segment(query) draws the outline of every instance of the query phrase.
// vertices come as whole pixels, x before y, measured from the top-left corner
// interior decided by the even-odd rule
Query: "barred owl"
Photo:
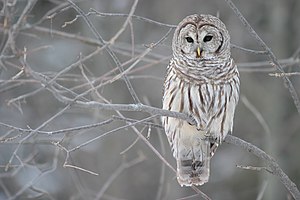
[[[210,164],[210,160],[219,145],[232,130],[235,109],[239,99],[239,74],[236,65],[231,57],[230,48],[230,36],[224,24],[216,17],[209,15],[195,15],[188,16],[180,22],[175,31],[172,43],[173,57],[168,65],[164,85],[163,109],[180,112],[192,116],[195,120],[196,124],[190,124],[186,121],[170,117],[163,117],[162,119],[166,134],[174,156],[177,162],[177,180],[181,186],[201,185],[207,182],[209,178]]]

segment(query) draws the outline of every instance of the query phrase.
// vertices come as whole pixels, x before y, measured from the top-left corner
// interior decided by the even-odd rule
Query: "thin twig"
[[[263,196],[268,185],[268,182],[266,181],[264,181],[261,189],[260,190],[260,191],[256,199],[257,200],[262,200]]]
[[[231,44],[231,48],[235,48],[240,50],[244,50],[243,51],[255,54],[264,54],[262,55],[267,54],[267,51],[261,51],[249,49],[242,47],[239,46],[234,44]]]
[[[135,11],[138,1],[139,0],[135,0],[132,6],[127,18],[126,19],[124,23],[116,34],[111,38],[109,42],[110,44],[114,44],[114,43],[119,36],[124,32],[126,28],[129,24],[131,20],[132,16]]]
[[[138,59],[134,60],[136,61],[132,63],[131,66],[130,66],[125,70],[121,73],[116,76],[108,81],[109,83],[113,83],[115,81],[119,79],[126,74],[131,70],[140,62],[142,58],[148,54],[155,46],[159,44],[166,39],[169,34],[170,34],[171,30],[170,28],[169,31],[165,34],[166,35],[159,40],[159,41],[154,44],[150,44],[148,48],[140,55]]]
[[[129,148],[130,149],[139,141],[139,137],[136,137],[136,138],[127,148],[120,152],[120,155],[122,155],[126,153],[128,150],[129,152]]]
[[[130,16],[135,19],[136,19],[150,23],[161,26],[170,28],[174,29],[178,26],[176,25],[168,24],[159,22],[151,19],[140,16],[134,15]],[[90,13],[94,12],[94,14],[98,14],[96,15],[103,17],[110,16],[127,17],[128,17],[128,14],[118,13],[106,13],[100,12],[92,8],[90,8]]]
[[[299,76],[300,74],[300,72],[292,72],[288,73],[269,73],[270,76],[278,77],[291,76],[295,76],[295,75]]]
[[[155,117],[158,117],[154,115],[155,116],[151,116],[136,122],[127,124],[127,125],[122,126],[112,130],[108,131],[103,134],[93,138],[69,150],[69,152],[71,152],[79,149],[95,141],[112,133],[114,133],[118,131],[122,130],[129,127],[132,127],[140,123],[150,120]]]
[[[243,94],[241,97],[241,100],[244,104],[253,114],[259,122],[263,128],[265,132],[268,137],[267,139],[271,139],[271,132],[270,128],[265,120],[262,115],[256,107],[255,109],[255,106],[249,102],[249,101]]]
[[[118,120],[129,122],[132,122],[130,123],[134,122],[138,121],[138,120],[130,118],[120,117],[116,116],[112,116],[113,119]],[[155,128],[164,129],[164,127],[158,123],[145,122],[141,124],[144,124],[142,125],[150,126]]]
[[[194,199],[195,197],[199,197],[199,196],[198,192],[197,194],[195,194],[188,196],[182,197],[175,200],[181,200]]]
[[[48,19],[52,20],[54,17],[60,13],[65,12],[67,8],[71,8],[70,7],[68,2],[64,2],[64,3],[59,4],[55,7],[50,10],[46,13],[45,13],[43,17],[41,17],[38,21],[33,24],[29,25],[28,23],[27,26],[24,28],[30,28],[35,27],[43,22]]]
[[[138,157],[133,160],[129,162],[123,162],[115,171],[109,178],[106,182],[102,187],[101,189],[96,196],[95,200],[97,200],[101,199],[105,192],[111,184],[124,170],[129,168],[145,160],[145,156],[141,154],[140,153],[139,157]]]
[[[35,133],[39,134],[52,135],[64,133],[69,133],[74,131],[78,131],[88,129],[99,127],[112,123],[115,120],[113,119],[107,119],[107,120],[97,123],[80,126],[76,127],[68,128],[52,131],[38,131]],[[21,128],[7,124],[0,122],[0,126],[2,126],[12,129],[10,130],[15,130],[20,132],[20,134],[27,133],[31,133],[32,131],[32,129],[27,129]],[[1,136],[0,138],[0,142],[5,142],[8,140],[12,140],[12,138],[15,139],[15,137],[20,137],[19,134],[18,135],[8,138],[9,137]]]
[[[99,174],[95,172],[93,172],[89,170],[85,169],[81,167],[76,166],[71,164],[68,164],[68,161],[70,157],[70,153],[71,151],[67,149],[60,144],[60,142],[52,142],[52,144],[56,146],[60,149],[66,152],[66,156],[63,166],[65,168],[71,168],[75,169],[88,173],[92,175],[98,176]]]
[[[236,167],[242,169],[247,170],[260,171],[264,171],[262,170],[269,172],[267,173],[273,174],[273,173],[269,168],[265,167],[248,166],[236,165]]]

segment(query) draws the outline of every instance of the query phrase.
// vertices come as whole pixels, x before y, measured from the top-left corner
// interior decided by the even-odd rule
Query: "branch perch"
[[[270,156],[262,150],[254,145],[243,140],[237,137],[231,135],[227,135],[225,139],[225,142],[229,144],[233,144],[234,145],[242,148],[262,159],[269,167],[272,171],[273,175],[278,177],[283,184],[291,194],[294,198],[296,200],[300,200],[300,193],[295,183],[290,180],[290,179],[283,171],[274,159],[274,158]]]
[[[225,142],[242,148],[252,153],[263,160],[269,166],[273,173],[273,175],[278,177],[283,184],[296,200],[300,200],[300,193],[295,183],[291,181],[289,177],[287,176],[274,159],[262,150],[254,145],[232,135],[226,135]],[[125,105],[121,104],[109,104],[111,105],[95,102],[80,102],[78,101],[74,104],[85,107],[102,109],[109,110],[135,111],[146,112],[152,114],[157,114],[162,116],[166,116],[173,117],[193,122],[190,116],[188,116],[182,113],[173,112],[141,104],[129,104]]]

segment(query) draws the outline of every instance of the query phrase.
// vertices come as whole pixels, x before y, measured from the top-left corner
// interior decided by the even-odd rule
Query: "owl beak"
[[[196,53],[196,57],[199,58],[201,57],[201,54],[203,50],[199,47],[197,47]]]

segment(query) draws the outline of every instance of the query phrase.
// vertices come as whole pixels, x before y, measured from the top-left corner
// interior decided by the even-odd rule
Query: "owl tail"
[[[212,155],[211,148],[211,143],[204,140],[199,140],[197,144],[185,146],[181,144],[178,150],[177,165],[177,175],[178,183],[182,186],[202,185],[208,181],[209,177],[210,163],[210,159]]]

